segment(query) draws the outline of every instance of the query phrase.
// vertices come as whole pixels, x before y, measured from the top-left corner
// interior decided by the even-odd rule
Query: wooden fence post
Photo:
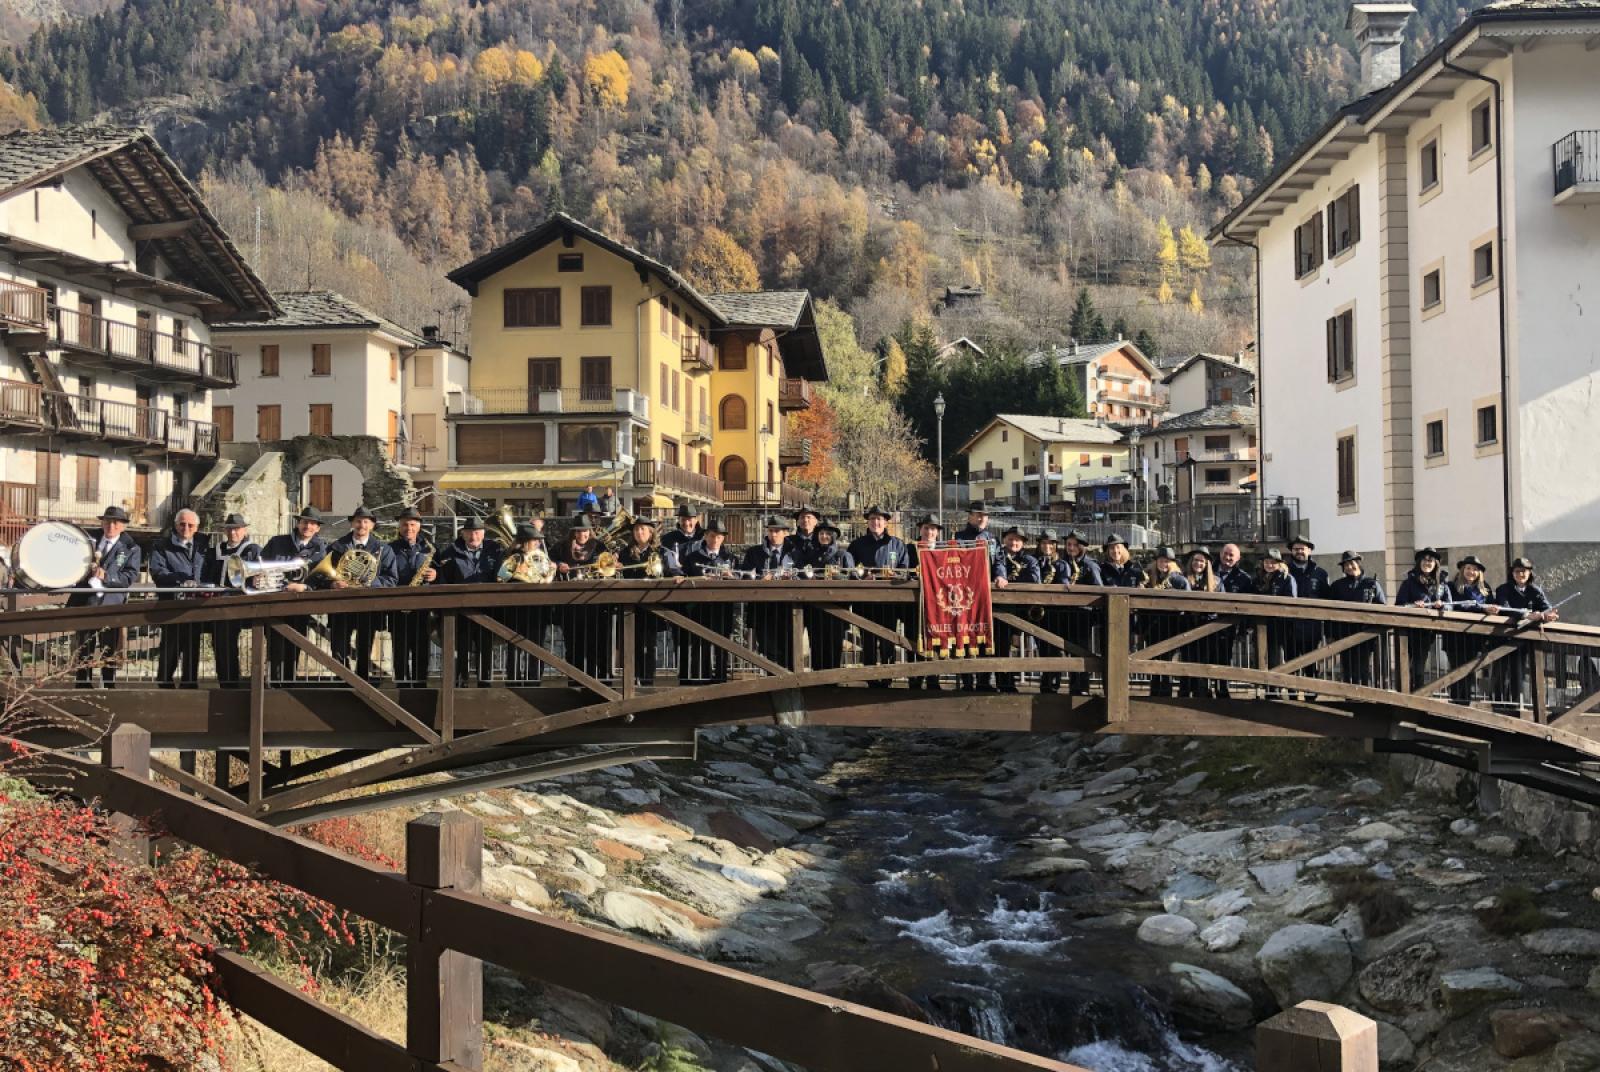
[[[1118,594],[1106,594],[1105,599],[1106,616],[1104,673],[1106,697],[1106,718],[1108,723],[1127,722],[1130,712],[1130,680],[1129,667],[1132,639],[1129,600],[1127,596]]]
[[[113,730],[102,746],[102,761],[104,766],[142,780],[148,780],[150,776],[150,733],[136,725],[124,724]],[[141,832],[138,818],[121,813],[113,813],[110,817],[114,840],[113,851],[118,858],[127,862],[144,865],[150,862],[150,840]]]
[[[1324,1002],[1307,1000],[1260,1024],[1256,1034],[1257,1051],[1256,1072],[1303,1072],[1309,1068],[1321,1072],[1379,1072],[1378,1051],[1378,1031],[1376,1022],[1351,1010]]]
[[[483,828],[479,819],[461,812],[432,813],[409,822],[406,829],[406,881],[422,890],[421,940],[407,944],[407,1053],[425,1063],[453,1063],[459,1067],[477,1072],[483,1068],[483,1017],[482,968],[479,960],[427,941],[431,930],[428,920],[429,891],[443,889],[476,894],[481,889]]]

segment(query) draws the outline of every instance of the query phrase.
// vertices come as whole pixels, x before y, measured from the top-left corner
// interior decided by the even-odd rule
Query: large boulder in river
[[[1307,999],[1332,1000],[1350,980],[1353,973],[1353,960],[1348,940],[1342,932],[1331,927],[1312,924],[1293,924],[1276,931],[1256,954],[1256,963],[1263,979],[1283,1008],[1289,1008]]]
[[[1167,947],[1184,945],[1193,937],[1198,929],[1197,924],[1184,917],[1171,914],[1162,914],[1147,917],[1139,927],[1136,934],[1138,940],[1154,945]]]
[[[1369,964],[1358,974],[1357,985],[1362,998],[1375,1008],[1386,1012],[1399,1013],[1421,1010],[1428,1006],[1433,988],[1433,974],[1440,955],[1438,948],[1429,942],[1422,941],[1383,956]]]
[[[1242,1030],[1254,1023],[1253,1003],[1248,994],[1223,976],[1194,965],[1175,963],[1169,966],[1173,984],[1173,1011],[1179,1019],[1203,1031],[1223,1030],[1227,1031]]]

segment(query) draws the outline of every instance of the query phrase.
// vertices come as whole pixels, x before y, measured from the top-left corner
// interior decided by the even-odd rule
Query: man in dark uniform
[[[928,515],[918,521],[916,541],[908,550],[912,567],[920,573],[924,565],[923,558],[934,554],[942,536],[942,526],[934,516]],[[908,688],[941,691],[941,680],[938,676],[908,677]],[[920,635],[920,623],[908,623],[907,633]],[[908,661],[928,661],[931,656],[907,654]]]
[[[672,552],[682,564],[690,549],[702,539],[702,533],[698,515],[692,507],[687,504],[681,504],[676,509],[677,523],[675,528],[661,535],[660,543],[662,547]]]
[[[1040,574],[1039,583],[1053,587],[1070,587],[1077,566],[1059,554],[1060,538],[1054,529],[1046,529],[1040,534],[1036,548],[1036,557]],[[1071,612],[1056,608],[1044,608],[1041,621],[1045,628],[1067,639]],[[1059,693],[1062,674],[1058,671],[1045,671],[1041,673],[1039,689],[1040,693]]]
[[[1253,575],[1242,566],[1240,548],[1235,543],[1228,543],[1221,548],[1218,558],[1217,583],[1221,592],[1232,594],[1254,594],[1256,581]],[[1217,649],[1236,665],[1253,667],[1254,631],[1234,625],[1218,634]],[[1227,699],[1231,696],[1228,681],[1219,681],[1218,686],[1218,698]]]
[[[810,667],[814,670],[828,670],[843,666],[843,644],[847,628],[846,623],[823,610],[807,605],[803,612],[804,625],[810,646]],[[854,562],[847,550],[837,542],[842,531],[829,520],[823,519],[816,525],[814,541],[798,565],[802,569],[809,567],[815,579],[835,583],[844,583]]]
[[[121,507],[107,506],[101,515],[102,529],[93,536],[96,563],[85,583],[95,591],[73,593],[67,600],[67,607],[111,606],[125,604],[127,593],[115,591],[137,583],[142,565],[142,551],[125,530],[130,519]],[[94,664],[98,664],[104,688],[112,688],[123,648],[123,631],[119,628],[80,631],[75,634],[76,663],[75,674],[77,688],[92,688]]]
[[[308,571],[316,566],[327,553],[327,543],[318,535],[324,520],[314,507],[306,506],[295,516],[295,533],[273,536],[262,549],[262,562],[270,562],[299,559],[306,562]],[[270,669],[269,677],[273,682],[287,683],[295,680],[299,649],[270,629],[267,632]],[[284,619],[284,624],[305,636],[309,633],[310,616],[296,616]],[[284,591],[303,593],[310,588],[306,580],[285,582]]]
[[[799,566],[809,559],[814,548],[816,531],[822,516],[814,509],[808,506],[803,506],[792,515],[797,529],[785,538],[783,547],[784,551]]]
[[[250,539],[248,522],[241,514],[231,513],[222,522],[223,539],[212,543],[206,556],[201,579],[204,584],[221,587],[226,585],[227,562],[235,557],[245,562],[258,562],[261,556],[261,548]],[[244,627],[239,620],[214,622],[210,627],[217,678],[221,688],[233,689],[243,687],[239,646],[239,639]],[[227,588],[226,595],[243,595],[246,590],[242,588]]]
[[[1062,560],[1068,569],[1068,582],[1071,587],[1098,587],[1103,585],[1099,563],[1088,556],[1089,540],[1085,533],[1075,529],[1068,532],[1064,540],[1065,553]],[[1063,638],[1089,651],[1096,651],[1094,629],[1094,612],[1089,609],[1073,609],[1065,613],[1061,625]],[[1089,673],[1080,671],[1068,674],[1068,687],[1072,695],[1089,695]]]
[[[788,604],[748,604],[747,612],[758,651],[772,661],[792,670],[791,649],[793,635],[793,623]],[[796,564],[784,551],[785,542],[790,529],[789,523],[781,517],[773,516],[766,521],[765,542],[747,549],[740,568],[760,579]]]
[[[651,579],[651,560],[659,560],[660,577],[682,581],[684,573],[674,552],[663,547],[655,538],[657,523],[649,518],[635,518],[631,527],[630,540],[617,555],[622,577],[630,579]],[[641,608],[635,615],[634,670],[636,684],[643,686],[654,686],[657,667],[657,641],[662,628],[660,620]]]
[[[1290,554],[1288,570],[1295,583],[1297,599],[1330,599],[1330,581],[1326,571],[1311,558],[1315,546],[1307,537],[1300,535],[1290,540],[1288,547]],[[1286,655],[1290,659],[1312,652],[1322,643],[1322,624],[1314,611],[1291,624]],[[1318,668],[1314,664],[1302,670],[1303,677],[1312,678],[1320,677]],[[1304,693],[1306,699],[1315,699],[1314,695],[1308,691]]]
[[[1552,605],[1544,590],[1536,581],[1531,559],[1519,557],[1512,562],[1509,579],[1495,590],[1494,603],[1503,613],[1518,616],[1522,622],[1536,624],[1558,621],[1560,611]],[[1520,705],[1525,695],[1529,657],[1519,644],[1512,654],[1495,665],[1496,699]]]
[[[481,519],[473,517],[465,523],[457,540],[436,557],[437,584],[483,584],[496,582],[501,554],[485,544],[485,528]],[[488,686],[492,676],[493,650],[491,635],[481,627],[463,618],[457,619],[455,672],[457,685],[466,685],[471,672],[479,686]]]
[[[864,570],[867,578],[873,578],[875,570],[910,569],[911,557],[904,542],[888,533],[889,513],[874,504],[864,513],[869,531],[850,543],[848,551],[858,570]],[[874,666],[895,662],[895,646],[876,636],[862,632],[860,639],[863,666]],[[900,631],[900,609],[894,604],[875,603],[862,606],[855,611],[866,619],[891,630]],[[889,688],[891,681],[880,680],[869,682],[871,688]]]
[[[680,631],[678,639],[679,679],[681,684],[707,684],[727,681],[729,674],[729,653],[701,638]],[[727,531],[719,521],[713,519],[704,527],[699,541],[690,545],[681,562],[685,576],[691,578],[714,578],[731,572],[736,566],[734,554],[725,546]],[[726,637],[730,634],[733,620],[733,604],[720,602],[690,605],[685,611],[686,616],[718,635]]]
[[[159,588],[197,588],[201,585],[208,548],[207,537],[198,533],[199,519],[194,510],[182,509],[175,515],[171,532],[158,540],[152,550],[149,567],[152,581]],[[177,672],[182,688],[197,688],[201,625],[178,623],[161,627],[156,678],[159,688],[174,689],[173,675]],[[162,601],[177,600],[181,596],[164,592],[157,598]]]
[[[389,625],[393,646],[394,676],[399,687],[422,687],[427,683],[430,657],[430,614],[426,611],[391,612]],[[398,517],[399,535],[388,545],[395,561],[397,588],[432,583],[438,576],[438,554],[433,542],[422,535],[422,515],[413,507],[407,507]],[[429,562],[426,570],[421,569],[425,560]],[[417,580],[418,571],[422,570],[421,580]]]
[[[998,556],[998,541],[989,527],[989,515],[987,506],[980,501],[973,501],[967,506],[969,516],[967,525],[956,534],[955,538],[958,542],[967,543],[982,540],[988,542],[991,558]]]
[[[1386,601],[1384,592],[1376,577],[1364,574],[1361,554],[1347,550],[1340,557],[1341,576],[1329,585],[1329,597],[1336,601],[1366,605],[1383,605]],[[1367,642],[1340,652],[1341,675],[1346,682],[1359,685],[1371,685],[1373,681],[1372,661],[1375,648],[1374,642]],[[1342,639],[1362,630],[1362,626],[1330,622],[1328,630],[1330,640]]]
[[[581,671],[599,679],[610,678],[613,667],[612,629],[616,616],[614,606],[585,603],[581,605],[570,604],[559,609],[555,621],[562,634],[568,661]],[[557,580],[580,580],[583,572],[595,566],[608,551],[602,541],[596,538],[589,517],[579,514],[569,526],[567,537],[550,553],[558,571]],[[575,688],[582,688],[577,682],[569,682]]]
[[[992,565],[992,582],[994,587],[1003,589],[1012,584],[1040,584],[1040,571],[1037,559],[1024,551],[1025,537],[1019,528],[1012,526],[1004,532],[1001,539],[1001,552]],[[1020,634],[1013,628],[997,622],[995,629],[996,638],[995,653],[1004,658],[1011,654],[1013,640],[1020,639]],[[996,676],[1000,692],[1017,693],[1017,675],[1013,673],[1001,673]],[[987,675],[976,675],[978,691],[992,691]]]
[[[363,505],[358,505],[348,519],[352,530],[333,543],[329,551],[336,570],[344,557],[352,552],[363,552],[377,559],[376,574],[367,588],[394,588],[398,582],[398,571],[393,550],[374,536],[376,517]],[[357,613],[330,614],[328,618],[332,655],[340,662],[349,666],[351,634],[355,634],[355,672],[364,679],[376,684],[376,677],[372,669],[372,648],[382,615],[376,611],[365,611]],[[350,587],[344,581],[335,579],[328,584],[333,590]]]

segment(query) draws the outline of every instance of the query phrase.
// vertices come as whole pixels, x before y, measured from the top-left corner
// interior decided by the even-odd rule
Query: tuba
[[[237,554],[227,558],[224,567],[224,582],[226,586],[254,593],[268,593],[281,591],[287,582],[301,580],[306,574],[309,563],[304,558],[296,558],[267,561],[246,561]]]
[[[333,553],[327,553],[310,571],[307,578],[318,577],[333,581],[343,582],[347,587],[362,588],[370,587],[378,575],[379,559],[374,554],[351,547],[342,552],[337,565],[333,564]]]
[[[498,579],[505,582],[540,584],[550,583],[554,579],[557,569],[542,546],[536,546],[533,551],[527,553],[517,552],[508,557],[502,568]]]

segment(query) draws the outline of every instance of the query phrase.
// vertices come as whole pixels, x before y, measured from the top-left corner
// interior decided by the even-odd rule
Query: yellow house
[[[1023,508],[1040,507],[1040,475],[1043,470],[1049,505],[1073,501],[1073,489],[1080,483],[1117,475],[1128,469],[1129,449],[1120,431],[1093,420],[1024,415],[997,415],[960,449],[968,456],[970,484],[974,498]]]
[[[754,295],[704,295],[674,270],[562,213],[448,275],[472,295],[470,387],[446,397],[450,467],[437,484],[522,512],[570,512],[584,487],[615,490],[619,504],[636,512],[667,509],[678,500],[721,506],[726,494],[737,504],[777,505],[783,500],[782,468],[799,453],[786,454],[779,415],[787,364],[808,380],[827,376],[806,292]]]

